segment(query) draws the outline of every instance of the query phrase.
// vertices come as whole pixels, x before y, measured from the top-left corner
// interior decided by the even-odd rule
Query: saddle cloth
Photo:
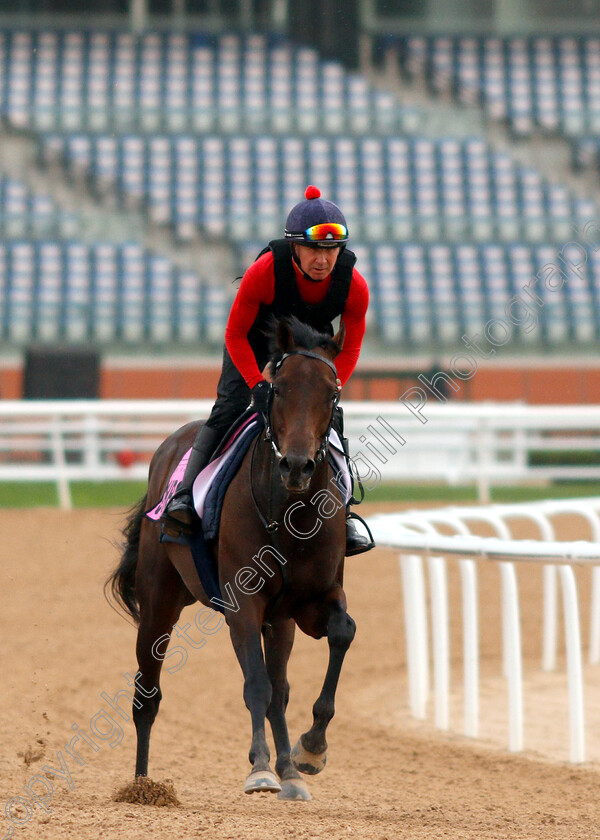
[[[261,415],[254,413],[240,422],[220,449],[219,453],[201,472],[194,481],[193,490],[194,507],[203,525],[190,537],[171,537],[163,532],[160,538],[162,542],[176,542],[190,547],[195,567],[204,590],[216,609],[223,610],[218,602],[222,600],[214,556],[206,543],[218,536],[220,516],[225,493],[253,441],[263,428],[264,424]],[[334,473],[334,479],[345,505],[349,502],[352,492],[352,481],[338,434],[332,429],[329,436],[329,461]],[[191,448],[183,456],[171,476],[166,489],[159,503],[145,514],[150,520],[158,521],[182,480],[189,457]]]
[[[238,446],[246,440],[247,444],[252,438],[248,438],[246,434],[249,428],[253,428],[256,434],[262,424],[256,412],[248,417],[234,429],[230,436],[220,448],[220,454],[206,466],[196,478],[193,485],[194,505],[199,515],[202,519],[204,503],[211,486],[228,460],[235,454],[237,441]],[[184,475],[191,451],[191,447],[184,454],[171,476],[166,489],[158,504],[146,513],[147,518],[159,521],[168,503],[177,490]]]

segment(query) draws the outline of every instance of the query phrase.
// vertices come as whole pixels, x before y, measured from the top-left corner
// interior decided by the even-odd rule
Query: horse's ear
[[[285,354],[293,351],[294,347],[295,348],[293,334],[289,323],[285,318],[280,320],[277,326],[277,345],[280,351]]]
[[[336,344],[338,349],[334,354],[334,358],[340,353],[343,347],[346,331],[344,323],[340,321],[340,328],[338,331],[333,337],[332,341]]]

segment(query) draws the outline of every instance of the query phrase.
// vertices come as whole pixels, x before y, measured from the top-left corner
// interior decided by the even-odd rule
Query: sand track
[[[358,631],[342,674],[336,716],[330,728],[328,765],[324,773],[307,781],[314,799],[308,803],[286,803],[268,795],[245,796],[242,791],[248,769],[249,719],[241,697],[242,679],[225,628],[214,635],[202,650],[190,650],[184,667],[163,679],[164,698],[151,743],[150,774],[155,779],[173,779],[181,807],[153,808],[111,801],[113,793],[132,777],[135,743],[133,724],[114,716],[122,726],[122,735],[102,715],[106,700],[127,687],[124,673],[135,673],[135,630],[109,608],[102,595],[102,582],[118,556],[111,542],[117,538],[122,511],[81,511],[66,513],[46,509],[34,512],[0,510],[2,539],[1,588],[3,599],[1,618],[3,676],[0,839],[10,835],[11,824],[2,813],[9,799],[12,818],[23,821],[12,836],[39,840],[117,838],[243,838],[247,840],[313,839],[472,838],[597,838],[600,833],[600,719],[595,721],[599,681],[593,669],[587,672],[591,762],[579,768],[567,764],[567,729],[563,676],[538,674],[540,589],[539,570],[524,568],[520,575],[528,697],[527,753],[517,758],[506,753],[505,687],[498,671],[500,634],[497,572],[490,566],[481,574],[480,589],[486,607],[482,627],[482,739],[474,743],[456,734],[444,735],[408,717],[399,577],[394,553],[383,550],[348,560],[346,590]],[[298,635],[290,666],[291,698],[288,718],[293,742],[306,725],[326,667],[327,645]],[[81,765],[63,749],[79,728],[88,731],[92,717],[111,736],[96,753],[80,744]],[[460,674],[457,657],[453,674],[453,723],[460,732]],[[26,796],[25,786],[40,797],[52,785],[46,811]],[[459,617],[453,609],[452,630],[453,652],[460,649]],[[450,575],[453,604],[459,596],[456,574]],[[71,775],[71,788],[60,764],[61,756]],[[63,776],[46,776],[43,767],[59,770]]]

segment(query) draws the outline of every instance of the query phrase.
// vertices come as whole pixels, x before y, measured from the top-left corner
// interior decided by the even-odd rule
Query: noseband
[[[335,365],[328,359],[316,353],[306,350],[294,350],[284,354],[275,367],[273,376],[277,375],[285,360],[291,356],[298,355],[318,360],[326,364],[333,371],[338,387],[337,393],[333,403],[330,420],[326,431],[321,440],[321,444],[315,456],[315,462],[320,463],[325,459],[327,452],[329,435],[333,421],[335,409],[339,403],[340,398],[341,386],[339,382]],[[279,460],[283,457],[279,449],[275,440],[271,425],[271,412],[274,395],[273,389],[271,385],[268,399],[267,410],[265,417],[265,439],[269,441],[273,452]]]

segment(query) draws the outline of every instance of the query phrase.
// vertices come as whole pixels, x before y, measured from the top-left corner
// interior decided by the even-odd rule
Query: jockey
[[[356,256],[347,249],[348,231],[344,215],[335,204],[322,198],[317,187],[309,186],[305,193],[305,199],[293,207],[287,218],[284,239],[270,241],[269,245],[244,274],[227,322],[222,370],[217,390],[217,399],[208,420],[198,431],[181,484],[163,513],[163,523],[189,532],[196,516],[192,499],[192,487],[195,477],[206,465],[226,432],[250,404],[258,411],[266,412],[270,385],[266,368],[269,360],[268,343],[263,331],[273,316],[295,315],[319,331],[334,334],[332,320],[340,315],[346,330],[344,345],[335,363],[342,386],[348,381],[357,363],[366,326],[365,319],[369,297],[366,281],[354,267]],[[361,553],[373,547],[373,543],[357,531],[352,518],[346,517],[346,556]],[[347,443],[342,434],[342,415],[340,410],[334,422],[348,456]]]

